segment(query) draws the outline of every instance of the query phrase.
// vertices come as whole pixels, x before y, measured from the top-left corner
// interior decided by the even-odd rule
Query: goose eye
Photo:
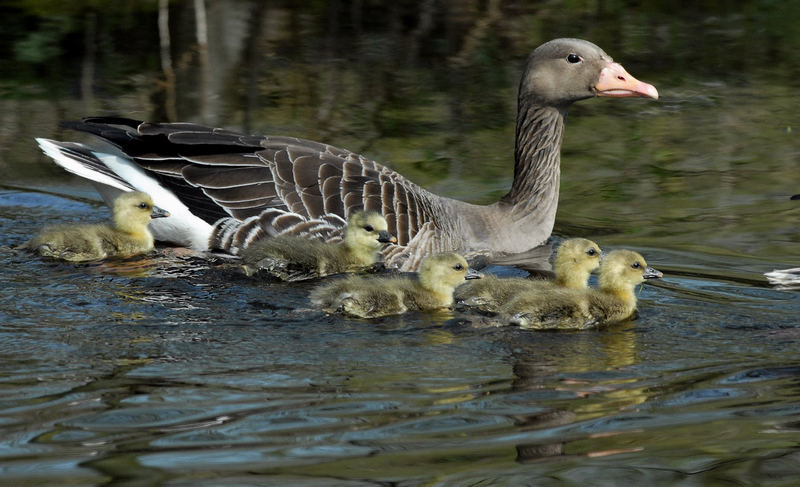
[[[566,59],[568,62],[573,64],[578,63],[582,61],[582,58],[578,55],[574,53],[570,53],[567,57]]]
[[[143,209],[147,209],[148,207],[147,203],[143,202],[141,202],[138,204],[138,208]]]
[[[363,227],[365,231],[369,232],[373,232],[374,230],[373,226],[369,225],[367,225]]]
[[[457,264],[452,268],[457,271],[462,271],[464,268],[462,264]]]
[[[593,256],[597,254],[596,250],[594,248],[590,248],[587,252],[587,253],[589,256]]]
[[[637,269],[641,268],[641,264],[637,261],[631,265],[632,268]]]

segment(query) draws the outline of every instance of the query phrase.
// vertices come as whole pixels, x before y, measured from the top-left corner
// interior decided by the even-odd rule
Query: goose
[[[765,277],[767,277],[769,284],[773,285],[780,289],[791,289],[800,288],[800,267],[795,267],[797,268],[777,269],[765,273]]]
[[[388,233],[386,220],[379,213],[358,211],[351,215],[345,228],[343,240],[337,243],[332,243],[286,234],[261,240],[246,248],[242,254],[243,267],[248,275],[265,274],[284,281],[293,281],[311,279],[334,274],[359,271],[376,263],[379,251],[384,244],[396,242],[396,238]]]
[[[770,284],[780,289],[791,289],[800,288],[800,267],[795,267],[797,268],[777,269],[764,274]],[[800,194],[797,194],[790,197],[791,200],[800,200]]]
[[[403,313],[412,310],[434,310],[453,306],[453,290],[466,279],[478,279],[483,276],[469,267],[464,257],[454,253],[440,253],[423,258],[417,278],[390,276],[374,276],[368,277],[350,276],[339,281],[321,286],[312,291],[310,298],[313,303],[328,312],[341,312],[347,315],[363,318],[371,318]]]
[[[223,251],[235,255],[257,240],[285,233],[302,234],[313,228],[319,238],[340,237],[348,216],[355,210],[378,211],[386,218],[389,232],[398,238],[397,245],[384,250],[386,265],[403,270],[416,270],[425,255],[451,251],[468,255],[506,255],[524,252],[547,241],[553,228],[559,195],[561,142],[567,110],[573,102],[594,97],[640,97],[658,99],[656,87],[637,80],[595,44],[581,39],[554,39],[537,47],[529,56],[519,85],[513,180],[509,192],[492,205],[477,205],[433,194],[389,168],[356,153],[326,144],[292,137],[250,135],[189,123],[154,123],[115,117],[92,117],[62,125],[101,137],[104,148],[37,138],[42,151],[66,170],[91,180],[107,203],[119,192],[135,189],[152,193],[157,204],[172,213],[173,218],[151,226],[156,239],[201,250]]]
[[[114,200],[112,211],[113,225],[104,224],[54,225],[45,227],[34,237],[19,247],[30,250],[39,255],[67,261],[78,262],[98,260],[110,257],[130,257],[148,252],[154,248],[154,237],[148,229],[148,223],[154,218],[168,217],[169,213],[154,205],[150,196],[144,193],[135,191],[122,194]]]
[[[550,288],[556,286],[571,289],[584,289],[588,286],[589,275],[600,265],[601,249],[595,242],[582,238],[573,238],[563,241],[557,249],[553,263],[555,275],[555,280],[535,280],[524,278],[501,278],[491,275],[487,275],[481,280],[468,282],[458,287],[455,293],[455,299],[468,307],[485,312],[495,312],[517,293],[524,291]]]
[[[528,329],[583,329],[611,324],[630,318],[636,310],[635,286],[647,279],[661,278],[663,274],[647,265],[643,257],[635,251],[619,249],[611,251],[602,258],[598,273],[598,289],[577,289],[555,288],[544,290],[532,290],[519,293],[500,310],[510,316],[509,323]]]

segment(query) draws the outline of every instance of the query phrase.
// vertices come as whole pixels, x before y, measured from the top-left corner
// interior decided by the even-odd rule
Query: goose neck
[[[503,199],[504,202],[520,209],[522,214],[542,206],[554,209],[553,200],[557,201],[560,175],[560,153],[566,109],[549,106],[540,106],[520,98],[516,129],[514,179],[511,190]]]

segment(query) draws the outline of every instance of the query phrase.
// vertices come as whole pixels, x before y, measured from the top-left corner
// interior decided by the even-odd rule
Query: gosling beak
[[[650,279],[661,278],[663,277],[663,273],[651,267],[647,266],[646,265],[645,270],[643,276],[644,279]]]
[[[171,216],[169,212],[160,208],[156,206],[153,206],[152,212],[151,214],[151,218],[155,219],[156,218],[167,217]]]
[[[647,98],[658,99],[659,95],[655,87],[647,83],[638,80],[628,73],[622,65],[613,62],[606,65],[601,71],[599,79],[594,87],[597,92],[597,96],[614,97],[643,97]]]
[[[378,235],[378,242],[385,243],[396,243],[397,239],[387,231],[383,230],[385,231],[380,231]]]
[[[481,279],[483,278],[483,274],[471,268],[468,268],[464,278],[466,280],[477,279]]]

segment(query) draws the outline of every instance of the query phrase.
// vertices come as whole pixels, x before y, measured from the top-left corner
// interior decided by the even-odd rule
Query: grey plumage
[[[381,212],[388,222],[388,231],[397,237],[399,245],[385,250],[386,265],[408,270],[416,269],[426,254],[447,251],[505,254],[523,252],[544,243],[552,231],[558,201],[560,170],[560,150],[565,114],[571,102],[595,96],[642,96],[658,98],[654,87],[637,81],[594,44],[578,39],[555,39],[536,48],[528,60],[519,88],[513,183],[509,193],[492,205],[475,205],[435,195],[384,166],[356,153],[317,142],[282,136],[250,136],[189,123],[158,124],[118,118],[89,118],[67,126],[100,136],[120,149],[132,162],[177,196],[194,216],[211,225],[208,241],[197,242],[197,236],[183,226],[181,231],[189,235],[163,235],[164,239],[198,248],[220,249],[237,255],[253,242],[282,233],[306,235],[319,227],[321,239],[339,239],[347,217],[357,210]],[[59,142],[40,141],[59,164],[72,169],[58,159],[70,154],[55,154]],[[282,225],[288,215],[292,225]],[[91,165],[84,157],[78,163]]]

